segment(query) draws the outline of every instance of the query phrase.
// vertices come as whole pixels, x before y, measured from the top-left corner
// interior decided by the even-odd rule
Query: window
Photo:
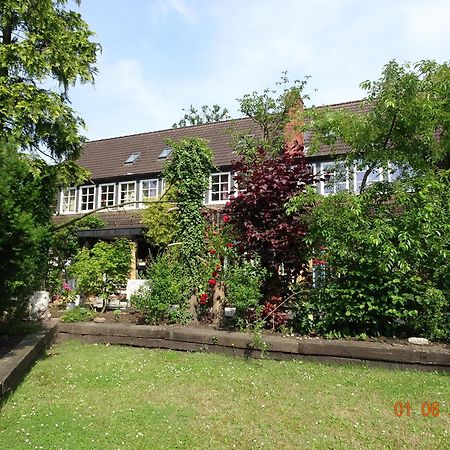
[[[132,164],[137,161],[140,155],[140,152],[138,152],[130,154],[124,163],[125,165]]]
[[[105,184],[99,186],[100,191],[99,200],[99,207],[115,206],[115,184]]]
[[[342,162],[324,162],[320,164],[321,174],[324,177],[329,176],[328,180],[321,181],[321,193],[324,195],[328,195],[343,191],[344,190],[349,189],[348,171],[345,167]]]
[[[363,178],[368,168],[367,166],[362,166],[357,164],[354,168],[353,175],[353,184],[354,192],[358,194],[360,192]],[[376,182],[382,181],[382,171],[379,167],[370,172],[367,178],[366,185],[367,186]]]
[[[136,200],[136,183],[134,182],[123,182],[125,183],[120,183],[120,203],[126,203],[131,202]],[[130,205],[125,205],[125,208],[133,208],[136,206],[132,204],[128,204]]]
[[[141,181],[141,200],[145,200],[147,198],[154,198],[158,197],[158,180],[156,179],[153,179],[149,180],[145,180]]]
[[[95,186],[84,186],[86,187],[81,187],[80,202],[80,209],[82,212],[89,211],[94,209],[95,201]]]
[[[158,159],[164,159],[168,157],[169,157],[172,152],[172,148],[168,147],[164,148],[160,154],[159,153]]]
[[[212,203],[223,203],[227,201],[229,197],[230,193],[231,185],[231,175],[230,171],[225,173],[216,173],[211,175],[210,179],[209,202]]]
[[[63,214],[75,213],[76,211],[76,195],[77,191],[75,187],[71,187],[66,189],[62,191],[61,196],[61,203],[60,212]]]

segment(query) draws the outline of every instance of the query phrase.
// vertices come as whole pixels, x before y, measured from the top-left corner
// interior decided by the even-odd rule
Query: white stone
[[[92,320],[96,323],[103,323],[107,320],[104,318],[100,317],[96,317]]]
[[[409,339],[408,337],[408,342],[412,344],[419,345],[427,345],[431,342],[429,340],[425,338],[415,337],[410,337]]]
[[[50,318],[51,316],[49,309],[50,296],[49,292],[45,291],[37,291],[30,297],[29,304],[29,317],[34,320],[45,320]]]

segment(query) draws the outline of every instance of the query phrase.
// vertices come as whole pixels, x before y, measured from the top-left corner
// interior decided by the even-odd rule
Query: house
[[[126,237],[132,240],[135,246],[134,268],[139,260],[144,260],[148,255],[141,218],[145,204],[139,203],[146,198],[158,198],[164,189],[164,181],[161,174],[164,163],[170,155],[171,150],[166,143],[167,139],[178,140],[187,137],[196,137],[206,139],[214,153],[213,162],[218,171],[211,174],[209,188],[205,195],[205,206],[220,209],[226,202],[233,186],[232,164],[236,157],[231,146],[233,132],[249,134],[260,136],[262,130],[250,117],[202,125],[158,131],[87,142],[78,163],[91,172],[90,182],[78,187],[70,187],[61,191],[58,197],[54,222],[61,223],[101,208],[99,215],[107,225],[104,229],[79,231],[79,237],[85,241]],[[357,190],[365,171],[355,171],[351,174],[347,172],[343,178],[332,177],[328,184],[322,181],[316,186],[320,193],[327,195],[344,189]],[[306,153],[314,173],[333,171],[333,154],[346,152],[346,146],[338,144],[332,148],[322,147],[319,152],[310,156]],[[354,101],[329,106],[333,108],[342,108],[357,111],[362,102]],[[371,181],[382,179],[382,169],[371,174]],[[308,145],[308,136],[305,136],[305,149]],[[116,207],[124,202],[124,207]]]

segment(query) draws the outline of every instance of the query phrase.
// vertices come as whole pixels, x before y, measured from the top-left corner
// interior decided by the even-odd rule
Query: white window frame
[[[85,212],[92,211],[95,209],[96,201],[96,186],[94,185],[84,185],[86,186],[82,186],[79,188],[78,201],[79,199],[78,206],[78,211],[81,212]],[[82,209],[83,199],[83,190],[85,189],[93,189],[93,194],[92,208],[90,209]],[[87,194],[90,195],[92,194]]]
[[[232,184],[232,176],[231,172],[217,172],[211,174],[209,178],[208,200],[208,204],[225,204],[228,200],[233,187]],[[226,174],[228,178],[228,182],[227,199],[212,200],[213,194],[212,188],[213,184],[213,177],[215,176],[219,176],[219,192],[218,190],[219,197],[222,197],[222,194],[226,192],[220,189],[222,184],[221,177]]]
[[[145,198],[156,199],[159,197],[159,180],[156,178],[152,179],[149,179],[141,180],[140,183],[139,193],[140,197],[140,201],[143,201]],[[156,190],[156,194],[157,195],[148,197],[144,196],[144,183],[149,183],[151,182],[156,182],[155,188],[154,189]],[[140,207],[145,207],[144,203],[139,203]]]
[[[320,163],[320,173],[322,177],[327,173],[331,173],[332,178],[335,173],[334,167],[337,163],[334,161],[324,161]],[[325,186],[328,182],[323,180],[320,183],[320,194],[325,196],[329,195],[333,195],[337,193],[342,191],[340,190],[336,190],[336,184],[344,184],[344,181],[333,182],[333,192],[325,192]],[[349,179],[349,173],[348,168],[345,168],[345,189],[343,190],[349,190],[350,186]],[[334,169],[331,172],[329,169],[330,167]]]
[[[116,205],[116,195],[117,191],[116,187],[116,183],[105,183],[103,184],[99,184],[98,189],[98,196],[97,207],[100,208],[105,206],[109,206],[111,207],[115,205]],[[108,205],[102,205],[101,196],[102,198],[102,188],[105,187],[109,187],[112,186],[113,188],[113,203],[112,205],[106,204]]]
[[[69,187],[62,190],[61,189],[60,196],[60,209],[59,207],[60,214],[75,214],[77,211],[77,198],[78,194],[77,189],[76,187]],[[64,210],[65,198],[66,197],[65,193],[71,191],[74,193],[74,201],[73,206],[74,204],[73,210]]]
[[[122,186],[127,185],[133,184],[134,186],[134,201],[137,202],[137,196],[136,181],[128,181],[124,182],[120,182],[119,184],[118,203],[120,206],[122,203]],[[129,204],[122,207],[125,209],[135,209],[136,207],[136,203],[133,204]],[[129,201],[130,200],[125,200],[124,203]]]

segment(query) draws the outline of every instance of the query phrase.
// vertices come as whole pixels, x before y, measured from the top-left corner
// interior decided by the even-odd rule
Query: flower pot
[[[75,308],[75,302],[67,302],[66,306],[66,310],[71,310]]]
[[[236,307],[225,307],[224,310],[224,317],[229,318],[231,318],[235,316],[236,312]]]

